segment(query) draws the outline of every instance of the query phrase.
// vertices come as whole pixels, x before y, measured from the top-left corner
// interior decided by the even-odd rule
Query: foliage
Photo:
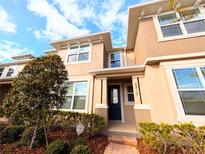
[[[87,145],[87,144],[85,139],[81,137],[77,137],[71,144],[71,146],[72,148],[76,146],[77,145]]]
[[[182,151],[184,153],[201,153],[201,154],[205,152],[205,127],[195,127],[193,124],[189,123],[182,123],[173,125],[161,123],[162,124],[150,123],[139,123],[141,136],[144,143],[145,144],[151,147],[159,152],[164,154],[167,153],[172,153],[170,152],[175,151],[178,149]]]
[[[50,127],[59,126],[63,128],[64,130],[75,127],[80,123],[84,125],[85,126],[85,130],[83,134],[84,135],[93,135],[101,131],[105,127],[105,123],[104,118],[99,116],[100,115],[92,114],[83,113],[73,112],[69,112],[57,111],[53,111],[53,118],[50,122]]]
[[[20,145],[22,145],[29,146],[31,142],[32,138],[32,134],[34,129],[33,127],[28,127],[23,133],[20,141]],[[37,135],[34,142],[33,147],[38,147],[43,144],[45,144],[45,137],[43,127],[39,127],[41,128],[38,128],[36,133]]]
[[[32,147],[36,132],[37,128],[46,123],[48,116],[50,112],[53,108],[59,108],[64,102],[64,96],[66,91],[63,85],[64,82],[67,78],[67,72],[65,71],[65,67],[61,59],[58,55],[49,56],[37,58],[27,63],[23,69],[14,80],[11,88],[9,92],[6,96],[3,102],[3,106],[5,113],[8,118],[15,119],[14,121],[17,123],[23,123],[31,126],[35,126],[33,134],[33,138],[30,147]]]
[[[68,144],[63,140],[62,139],[58,139],[54,141],[49,144],[48,148],[47,148],[45,153],[48,154],[69,154],[71,149],[70,148]]]
[[[8,126],[3,129],[4,130],[0,132],[0,141],[1,145],[3,143],[11,143],[18,140],[20,137],[20,136],[24,129],[24,127],[16,125],[10,125]]]
[[[88,145],[84,145],[80,144],[82,145],[76,145],[72,150],[70,153],[71,154],[91,154],[91,151]]]
[[[3,117],[5,113],[4,112],[3,108],[0,106],[0,117]]]

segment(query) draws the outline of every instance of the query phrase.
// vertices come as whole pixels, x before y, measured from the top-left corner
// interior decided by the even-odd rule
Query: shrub
[[[3,117],[5,115],[4,111],[2,107],[0,107],[0,117]]]
[[[23,132],[22,137],[20,141],[20,145],[22,145],[29,146],[31,142],[34,129],[33,127],[30,127],[28,128]],[[36,134],[36,136],[33,147],[39,147],[40,145],[45,143],[45,136],[43,127],[39,128],[38,127]]]
[[[70,148],[68,144],[63,140],[59,139],[58,139],[54,141],[49,144],[48,148],[47,148],[45,153],[48,154],[69,154],[70,152]]]
[[[72,148],[76,146],[77,145],[87,145],[87,144],[85,139],[81,137],[77,137],[71,144],[71,146]]]
[[[91,151],[88,145],[76,145],[72,150],[70,153],[71,154],[91,154]]]
[[[144,143],[150,147],[151,147],[159,152],[164,154],[167,153],[171,153],[171,151],[175,151],[180,150],[184,153],[201,153],[201,154],[205,152],[205,127],[198,127],[200,128],[195,127],[192,123],[184,123],[173,125],[166,124],[162,123],[163,124],[147,123],[139,123],[141,136]]]
[[[94,114],[90,114],[74,112],[73,112],[54,111],[53,112],[53,117],[50,122],[49,126],[50,128],[55,127],[61,127],[65,130],[67,130],[69,129],[77,126],[77,124],[82,123],[85,127],[85,129],[83,135],[94,135],[99,132],[105,127],[105,123],[104,118],[99,116],[99,115]]]
[[[20,137],[20,136],[24,129],[24,127],[16,125],[8,125],[10,126],[6,126],[0,134],[0,143],[11,143],[18,140]]]

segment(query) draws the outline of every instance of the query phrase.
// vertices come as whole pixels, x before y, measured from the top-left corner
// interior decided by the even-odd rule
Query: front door
[[[121,120],[121,107],[120,92],[120,85],[112,85],[108,86],[108,99],[109,113],[108,111],[109,120]]]

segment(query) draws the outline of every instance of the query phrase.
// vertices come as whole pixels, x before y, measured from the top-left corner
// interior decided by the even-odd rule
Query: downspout
[[[124,46],[125,59],[125,66],[127,67],[128,66],[127,53],[126,46]]]

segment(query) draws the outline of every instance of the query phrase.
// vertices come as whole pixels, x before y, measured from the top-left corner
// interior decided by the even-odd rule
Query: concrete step
[[[124,145],[137,146],[137,141],[136,137],[127,136],[113,135],[109,135],[108,138],[109,142],[112,143],[123,144]]]

